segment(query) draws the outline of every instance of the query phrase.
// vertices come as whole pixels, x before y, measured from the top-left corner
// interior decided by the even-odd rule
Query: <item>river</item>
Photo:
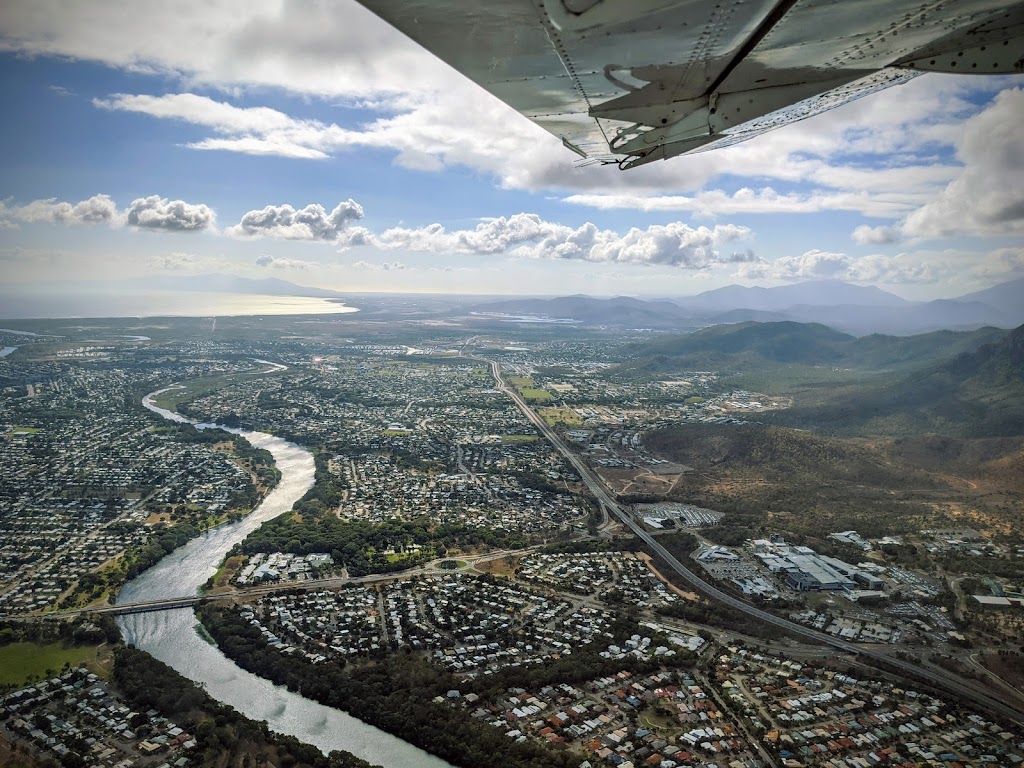
[[[256,721],[265,720],[275,732],[292,735],[327,752],[339,748],[386,768],[452,768],[448,763],[406,742],[338,710],[321,705],[239,668],[213,645],[203,640],[196,630],[197,620],[191,608],[129,615],[118,618],[125,641],[149,652],[187,677],[201,684],[210,695]],[[278,484],[252,513],[237,523],[216,527],[162,559],[158,564],[125,585],[118,598],[119,604],[195,594],[214,572],[229,549],[265,521],[285,512],[311,487],[314,477],[314,457],[302,447],[269,434],[221,427],[227,431],[244,436],[252,445],[270,451],[282,476]],[[191,422],[180,415],[154,405],[152,398],[166,389],[145,396],[144,407],[176,422]],[[196,424],[201,429],[215,426]]]

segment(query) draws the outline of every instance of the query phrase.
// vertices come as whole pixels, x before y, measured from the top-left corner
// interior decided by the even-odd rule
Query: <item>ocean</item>
[[[115,293],[16,291],[9,288],[0,293],[0,319],[144,317],[198,317],[272,315],[311,315],[348,313],[360,311],[335,300],[318,298],[227,293],[171,291],[128,291]]]

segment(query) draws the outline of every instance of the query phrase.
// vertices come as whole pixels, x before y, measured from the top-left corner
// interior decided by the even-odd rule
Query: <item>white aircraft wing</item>
[[[810,116],[930,71],[996,75],[1022,71],[1024,63],[1024,0],[474,0],[359,0],[362,4],[552,134],[580,156],[627,167],[733,143]]]

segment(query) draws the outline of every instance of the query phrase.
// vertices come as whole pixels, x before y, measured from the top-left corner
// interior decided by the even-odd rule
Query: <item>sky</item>
[[[149,276],[224,273],[281,279],[344,291],[683,296],[733,283],[768,286],[815,278],[875,285],[912,299],[951,297],[1024,276],[1024,78],[928,75],[732,147],[620,171],[612,166],[582,166],[559,141],[353,2],[302,0],[89,2],[85,0],[10,0],[0,5],[0,95],[6,105],[0,131],[0,282],[13,288]]]

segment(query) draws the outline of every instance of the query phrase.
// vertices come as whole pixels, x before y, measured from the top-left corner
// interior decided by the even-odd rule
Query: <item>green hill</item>
[[[664,336],[633,348],[631,353],[635,360],[623,366],[624,370],[652,373],[707,367],[737,371],[751,370],[769,365],[835,366],[875,371],[910,368],[945,359],[957,353],[975,350],[979,345],[1001,339],[1007,332],[993,327],[969,332],[940,331],[904,337],[876,334],[858,338],[817,323],[783,322],[748,322],[710,327],[691,334]]]
[[[942,362],[923,367],[890,383],[868,386],[855,393],[844,393],[813,407],[793,409],[774,416],[775,422],[841,434],[917,434],[928,432],[964,437],[998,437],[1024,434],[1024,325],[994,341],[983,344],[972,351],[962,352]]]
[[[853,337],[816,323],[807,324],[785,321],[768,323],[750,322],[709,327],[692,334],[662,338],[636,347],[635,352],[638,358],[660,357],[667,359],[696,357],[704,360],[710,355],[749,355],[774,362],[815,364],[841,360],[843,347],[853,341]]]

